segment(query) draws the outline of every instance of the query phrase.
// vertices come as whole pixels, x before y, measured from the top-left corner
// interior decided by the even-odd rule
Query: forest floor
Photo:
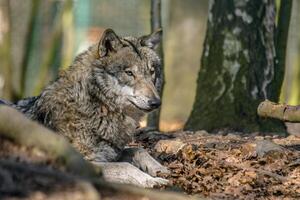
[[[279,136],[260,136],[256,133],[246,135],[238,133],[226,134],[209,134],[205,131],[191,132],[178,131],[173,133],[145,132],[137,136],[138,140],[133,146],[144,146],[155,157],[171,170],[171,174],[159,174],[170,181],[171,186],[159,188],[163,190],[174,190],[194,196],[203,197],[210,199],[300,199],[300,137],[292,135],[284,138]],[[125,199],[132,199],[128,197],[119,196],[113,191],[107,192],[98,187],[93,187],[89,182],[64,173],[64,169],[49,157],[36,148],[20,146],[8,139],[0,137],[0,199],[101,199]]]
[[[287,137],[273,136],[261,136],[257,133],[249,134],[234,133],[230,134],[209,134],[205,131],[191,132],[185,132],[181,131],[170,134],[162,134],[158,132],[143,134],[139,137],[139,144],[145,147],[171,171],[171,175],[160,175],[170,180],[172,186],[171,189],[179,190],[188,194],[196,194],[214,199],[300,199],[300,137],[292,135]]]

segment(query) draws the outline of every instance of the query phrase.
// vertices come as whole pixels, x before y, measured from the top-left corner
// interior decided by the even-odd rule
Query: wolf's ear
[[[103,33],[98,45],[98,54],[100,58],[105,56],[112,52],[116,52],[118,50],[123,47],[121,40],[119,38],[112,29],[106,29]]]
[[[150,47],[148,48],[155,49],[160,42],[161,42],[162,38],[162,29],[159,29],[155,31],[149,35],[143,36],[139,38],[140,40],[140,44],[143,46]]]

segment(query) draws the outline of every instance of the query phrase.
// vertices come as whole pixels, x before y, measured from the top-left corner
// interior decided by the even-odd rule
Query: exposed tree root
[[[62,161],[65,167],[70,171],[80,176],[93,177],[100,175],[100,168],[97,169],[87,162],[83,158],[70,144],[66,139],[51,131],[28,119],[23,115],[14,109],[7,106],[0,106],[0,134],[12,140],[21,145],[28,146],[36,147],[48,153],[52,156],[58,160]]]

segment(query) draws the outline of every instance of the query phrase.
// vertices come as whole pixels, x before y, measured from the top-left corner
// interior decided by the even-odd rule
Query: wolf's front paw
[[[169,183],[170,182],[166,179],[161,178],[157,177],[155,178],[151,177],[151,178],[146,180],[146,182],[145,182],[143,187],[148,188],[154,188],[152,187],[157,186],[168,185]]]
[[[152,176],[156,176],[161,173],[164,174],[170,174],[170,172],[167,167],[164,166],[160,164],[158,165],[152,165],[149,167],[148,167],[146,171]]]
[[[132,161],[133,161],[133,164],[152,176],[157,176],[159,172],[166,174],[168,174],[170,173],[168,169],[164,166],[162,165],[149,154],[145,149],[139,148],[134,150]]]

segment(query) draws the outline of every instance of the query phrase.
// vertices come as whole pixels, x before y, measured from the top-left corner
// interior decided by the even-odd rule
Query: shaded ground
[[[51,158],[51,156],[35,148],[21,146],[7,138],[0,136],[0,199],[11,200],[45,200],[63,200],[67,199],[78,200],[155,200],[165,199],[180,200],[187,200],[186,196],[174,193],[165,193],[155,191],[147,190],[127,185],[108,183],[100,179],[102,177],[95,177],[94,179],[79,177],[66,171],[66,169],[60,164],[61,162]]]
[[[179,132],[164,134],[157,132],[148,132],[139,135],[137,145],[146,147],[152,154],[163,162],[171,171],[170,175],[162,174],[160,175],[170,180],[172,186],[165,188],[199,196],[203,196],[214,199],[300,199],[300,137],[290,136],[286,138],[281,138],[277,136],[257,136],[257,134],[239,136],[235,134],[223,135],[219,134],[215,135],[208,134],[204,131],[199,131],[194,134],[190,132]],[[144,199],[143,195],[133,195],[115,190],[102,185],[96,185],[65,172],[64,167],[40,150],[17,145],[8,139],[0,137],[0,199],[128,199]]]
[[[95,199],[95,190],[89,183],[82,180],[78,180],[70,174],[64,173],[64,169],[43,152],[35,148],[31,148],[18,145],[14,143],[10,140],[0,136],[0,199],[75,199]]]
[[[97,200],[101,199],[112,200],[122,199],[145,200],[183,200],[192,199],[185,195],[178,193],[153,190],[146,189],[123,184],[111,183],[104,180],[101,173],[101,169],[84,160],[82,156],[77,152],[65,138],[26,118],[24,115],[9,107],[4,106],[0,106],[0,199],[34,199],[38,200],[43,199],[70,199],[75,200],[79,199],[90,200]]]
[[[160,175],[169,179],[173,186],[189,194],[199,194],[216,199],[300,199],[300,138],[294,136],[290,136],[286,138],[280,138],[277,136],[254,136],[258,134],[240,136],[235,134],[223,135],[210,135],[203,131],[199,131],[194,134],[190,132],[177,132],[172,134],[175,138],[169,135],[162,135],[156,132],[140,135],[139,139],[141,145],[145,146],[171,170],[171,175]]]

